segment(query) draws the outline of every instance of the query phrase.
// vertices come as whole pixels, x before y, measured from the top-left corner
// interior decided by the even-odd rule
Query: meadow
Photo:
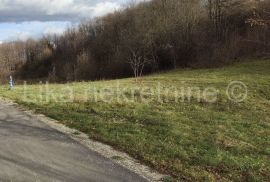
[[[12,100],[25,107],[46,115],[57,120],[61,123],[86,133],[91,138],[111,145],[117,149],[126,152],[132,156],[155,169],[170,175],[177,180],[192,181],[269,181],[270,175],[270,60],[248,60],[221,68],[191,70],[183,69],[146,76],[137,82],[132,78],[116,80],[110,80],[61,84],[35,84],[15,85],[14,90],[10,92],[5,84],[0,87],[0,96]],[[230,89],[231,83],[237,84]]]

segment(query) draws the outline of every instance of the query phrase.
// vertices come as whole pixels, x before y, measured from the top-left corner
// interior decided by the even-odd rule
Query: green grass
[[[73,89],[74,101],[65,103],[54,101],[51,96],[46,102],[46,91],[45,86],[35,85],[27,86],[25,90],[23,86],[16,86],[14,91],[8,91],[6,86],[2,86],[0,96],[11,99],[20,104],[58,120],[69,127],[77,129],[89,135],[89,137],[111,145],[120,150],[127,152],[134,157],[160,171],[171,175],[178,180],[197,181],[268,181],[270,177],[270,67],[270,60],[246,61],[245,62],[218,69],[186,70],[180,70],[144,77],[140,83],[136,83],[133,79],[63,84],[55,84],[49,85],[50,93],[54,94],[58,99],[64,97]],[[185,102],[175,102],[175,89],[187,88],[196,87],[203,89],[209,87],[214,87],[219,90],[216,102],[211,103],[195,92],[191,96],[188,103],[188,95],[184,94]],[[248,86],[248,98],[239,104],[228,99],[226,92],[227,85],[232,81],[242,81]],[[103,102],[99,95],[111,100],[111,102]],[[134,102],[127,102],[123,98],[134,98]],[[118,86],[127,88],[120,91]],[[161,89],[156,89],[159,83]],[[31,102],[24,99],[31,99]],[[112,88],[113,92],[108,91]],[[140,98],[143,94],[144,99]],[[95,91],[99,93],[94,95]],[[150,93],[151,89],[155,90]],[[87,96],[88,100],[84,101]],[[116,98],[120,95],[120,99]]]

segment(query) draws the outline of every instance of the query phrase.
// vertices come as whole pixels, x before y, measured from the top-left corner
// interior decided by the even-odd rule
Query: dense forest
[[[131,4],[125,8],[105,16],[92,19],[82,22],[77,27],[68,28],[63,35],[49,35],[37,40],[30,39],[24,42],[20,41],[5,43],[0,45],[1,79],[12,73],[18,79],[48,79],[52,81],[74,81],[116,78],[131,76],[139,77],[144,74],[182,67],[209,67],[220,66],[247,57],[270,55],[270,0],[265,0],[154,0],[135,4]]]

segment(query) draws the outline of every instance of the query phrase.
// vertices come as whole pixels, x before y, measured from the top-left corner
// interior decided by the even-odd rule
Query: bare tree
[[[150,60],[145,57],[141,55],[140,54],[138,51],[135,51],[131,49],[131,55],[128,60],[128,62],[131,67],[133,71],[135,80],[138,81],[138,77],[139,79],[142,75],[145,67],[149,62],[150,64]]]
[[[4,43],[0,45],[0,75],[1,79],[6,79],[6,77],[11,75],[16,71],[17,71],[20,66],[26,61],[26,57],[25,52],[24,43],[17,41],[19,42],[16,42]]]

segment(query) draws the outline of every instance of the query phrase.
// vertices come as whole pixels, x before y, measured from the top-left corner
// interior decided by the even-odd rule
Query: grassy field
[[[145,77],[138,83],[131,79],[63,84],[16,86],[14,91],[8,91],[7,86],[2,86],[0,96],[11,99],[24,106],[58,120],[69,127],[77,129],[88,134],[90,138],[109,144],[120,150],[124,151],[156,169],[171,175],[179,180],[196,181],[268,181],[270,176],[270,60],[258,60],[239,63],[223,68],[195,70],[179,70]],[[241,102],[236,102],[229,98],[226,90],[232,81],[242,81],[247,87],[248,91],[246,99]],[[209,88],[218,90],[216,94],[201,94]],[[234,90],[235,95],[243,95],[244,91],[239,88]],[[187,91],[190,87],[194,88],[192,92]]]

